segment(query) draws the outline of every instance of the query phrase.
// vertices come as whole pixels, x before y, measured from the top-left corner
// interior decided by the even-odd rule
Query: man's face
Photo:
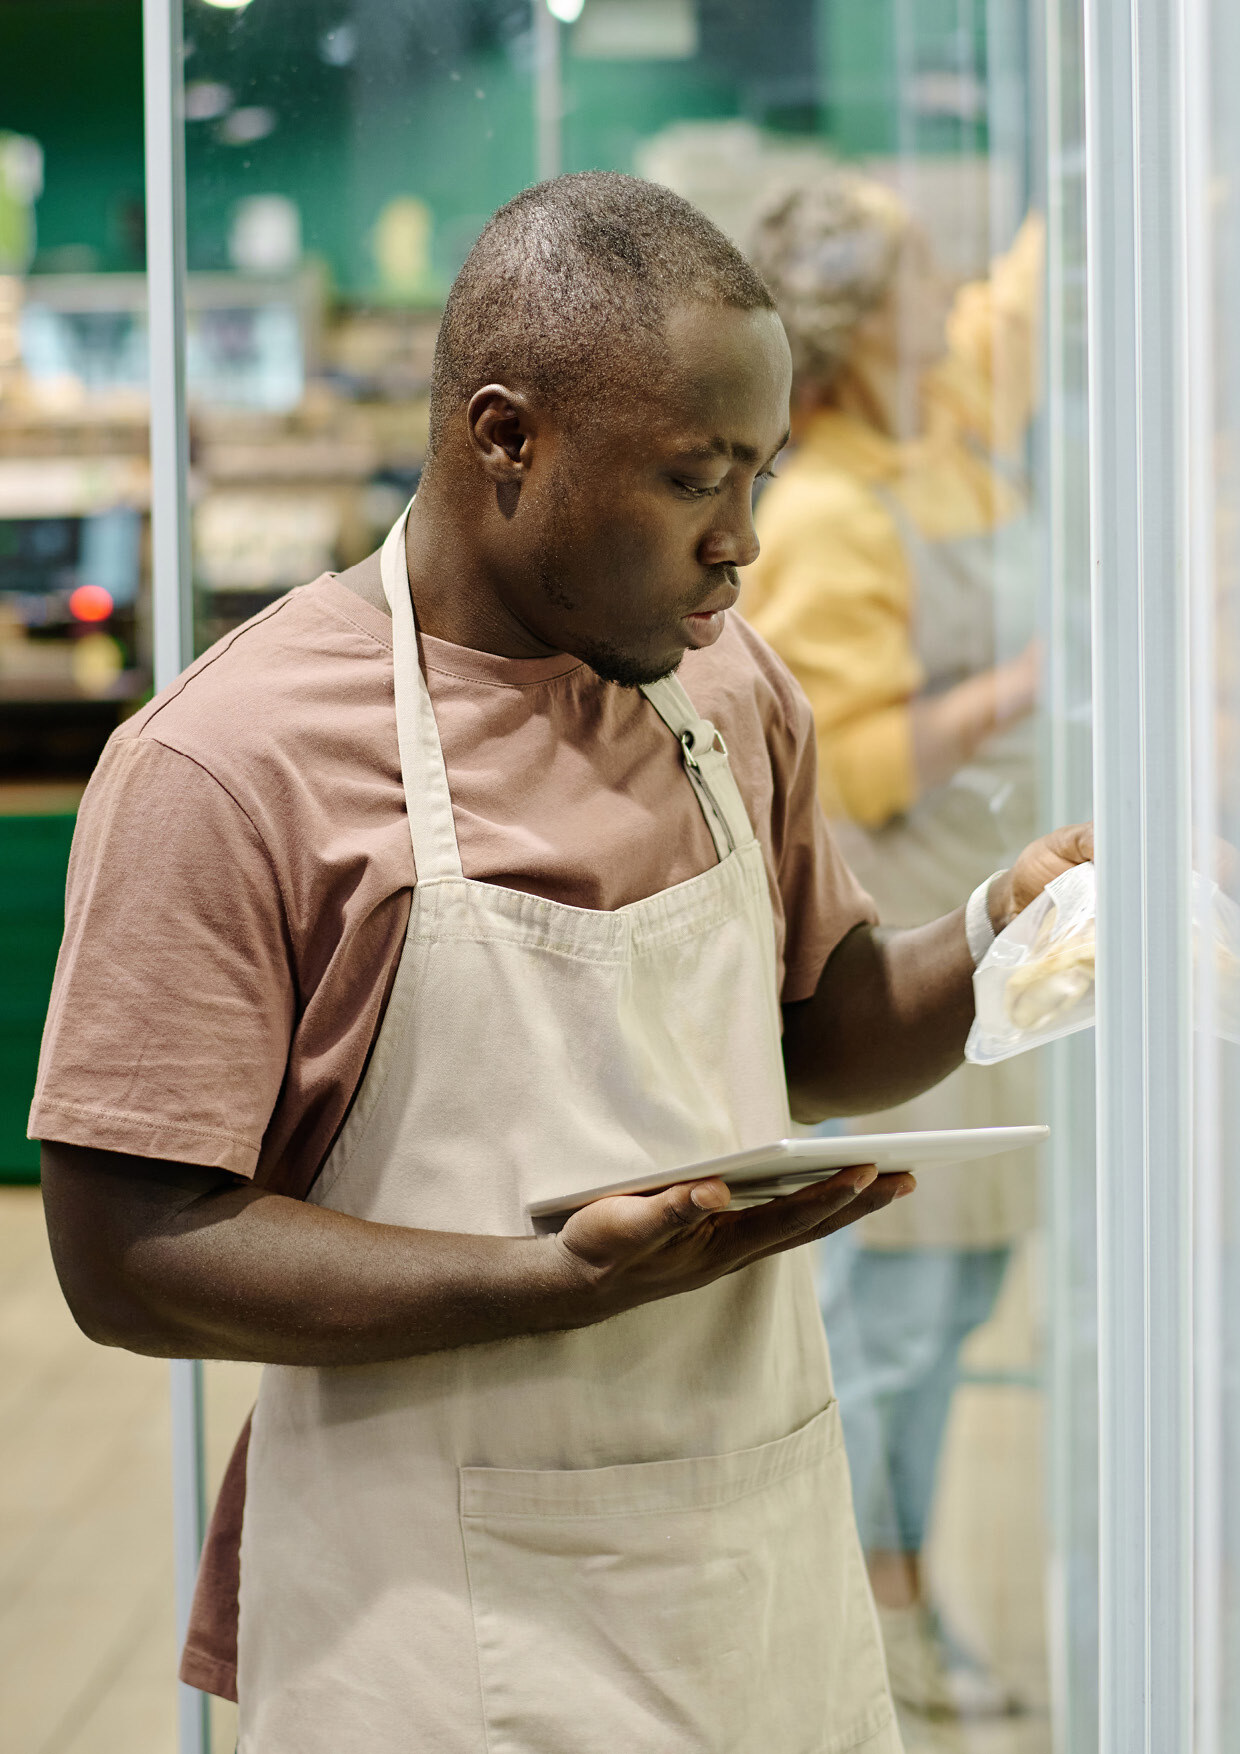
[[[666,327],[667,357],[634,362],[634,381],[609,392],[605,403],[573,410],[568,421],[544,420],[538,425],[528,477],[511,509],[496,587],[509,612],[550,649],[578,655],[605,679],[633,687],[672,672],[688,649],[712,644],[723,630],[724,612],[738,596],[737,568],[753,562],[759,550],[751,516],[755,481],[767,472],[787,438],[791,367],[786,337],[775,313],[695,305],[674,311]]]

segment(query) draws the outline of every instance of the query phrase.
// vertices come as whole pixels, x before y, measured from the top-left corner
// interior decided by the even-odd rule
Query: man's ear
[[[537,417],[524,394],[492,383],[479,389],[470,400],[467,412],[467,428],[472,449],[485,472],[498,486],[519,488],[528,477],[538,426]]]

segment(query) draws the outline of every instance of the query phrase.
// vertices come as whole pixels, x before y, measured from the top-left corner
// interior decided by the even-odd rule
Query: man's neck
[[[463,647],[507,658],[524,659],[551,656],[555,649],[547,645],[521,623],[505,603],[478,550],[475,534],[478,524],[478,510],[454,504],[445,507],[433,484],[420,488],[407,520],[405,548],[411,590],[419,627],[427,635]]]
[[[434,509],[419,496],[411,509],[406,534],[406,556],[418,626],[423,633],[446,642],[499,656],[522,659],[549,656],[553,651],[508,614],[487,581],[478,581],[470,564],[468,543],[455,531],[446,536],[435,517]],[[383,587],[379,550],[335,576],[337,581],[383,613],[391,613]],[[445,553],[454,556],[450,566],[441,558]]]

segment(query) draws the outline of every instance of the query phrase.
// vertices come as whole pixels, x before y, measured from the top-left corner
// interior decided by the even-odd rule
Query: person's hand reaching
[[[994,880],[989,891],[988,905],[992,925],[997,935],[1044,890],[1048,883],[1073,866],[1092,860],[1094,855],[1093,823],[1084,823],[1056,829],[1027,846],[1011,869]]]

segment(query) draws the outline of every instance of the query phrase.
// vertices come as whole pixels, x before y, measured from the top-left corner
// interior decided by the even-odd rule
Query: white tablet
[[[882,1172],[915,1170],[936,1164],[984,1158],[1034,1146],[1049,1137],[1048,1126],[1028,1125],[865,1134],[849,1134],[781,1140],[769,1145],[597,1187],[563,1197],[538,1201],[527,1208],[538,1230],[556,1229],[572,1212],[596,1200],[617,1195],[652,1193],[679,1183],[719,1176],[732,1190],[731,1210],[756,1205],[829,1177],[842,1168],[873,1162]]]

